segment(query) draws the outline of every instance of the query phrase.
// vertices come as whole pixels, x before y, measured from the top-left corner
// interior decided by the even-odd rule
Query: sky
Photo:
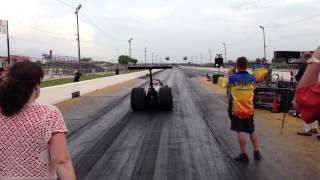
[[[259,26],[263,24],[265,28],[267,51],[267,58],[272,60],[274,50],[313,50],[320,45],[320,5],[319,0],[199,0],[56,0],[0,0],[0,19],[9,21],[10,44],[11,54],[24,55],[40,59],[42,53],[47,53],[52,49],[54,55],[77,56],[76,25],[75,7],[82,3],[79,16],[81,48],[81,57],[92,57],[97,60],[115,61],[119,55],[128,55],[129,48],[128,41],[132,37],[132,56],[144,63],[145,49],[147,47],[147,61],[151,62],[153,53],[153,62],[159,61],[160,57],[164,60],[167,55],[171,62],[182,62],[183,56],[187,56],[189,60],[200,63],[202,58],[202,63],[209,62],[209,49],[212,49],[212,59],[217,54],[224,54],[223,42],[226,44],[227,60],[234,60],[240,56],[245,56],[251,59],[264,56],[263,49],[263,33]],[[0,35],[0,55],[6,55],[6,35]]]

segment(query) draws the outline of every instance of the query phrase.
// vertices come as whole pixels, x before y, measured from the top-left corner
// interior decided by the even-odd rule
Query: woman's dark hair
[[[25,62],[20,62],[15,64],[10,68],[8,73],[6,76],[5,80],[1,83],[0,88],[0,103],[1,113],[7,116],[11,116],[15,113],[20,111],[28,101],[33,91],[37,84],[40,84],[41,80],[44,75],[41,66],[35,63],[27,61],[23,61]]]

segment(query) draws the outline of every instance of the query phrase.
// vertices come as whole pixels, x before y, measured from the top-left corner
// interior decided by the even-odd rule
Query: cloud
[[[130,8],[129,11],[128,15],[132,18],[137,20],[152,21],[156,20],[155,21],[164,19],[170,16],[170,15],[173,11],[173,9],[169,7],[158,7],[154,8]]]
[[[235,3],[235,4],[231,6],[236,9],[262,9],[276,7],[290,6],[292,5],[304,3],[312,1],[310,0],[242,0],[244,1],[239,1]]]
[[[74,45],[76,41],[76,19],[73,11],[69,12],[69,9],[63,8],[55,13],[50,14],[50,13],[54,7],[40,0],[31,0],[27,1],[13,0],[7,1],[0,3],[4,5],[0,7],[0,19],[4,19],[9,20],[9,31],[15,45],[15,51],[28,54],[31,51],[25,52],[25,44],[39,44],[39,51],[34,48],[34,52],[39,53],[43,47],[49,47],[54,48],[64,54],[73,54],[70,50],[75,47]],[[84,47],[93,47],[95,34],[95,29],[90,25],[80,19],[80,38]],[[64,9],[68,10],[68,13],[64,13]],[[35,56],[35,53],[31,54]]]
[[[206,12],[205,10],[205,15],[209,17],[213,17],[224,21],[232,21],[236,23],[242,23],[244,22],[251,23],[255,20],[254,15],[260,11],[256,9],[243,10],[243,9],[236,10],[231,8],[207,8]]]
[[[43,30],[49,32],[55,31],[53,32],[59,36],[57,37],[68,39],[75,39],[76,33],[76,25],[75,16],[71,15],[62,18],[58,18],[54,19],[50,18],[50,19],[46,18],[42,18],[37,22],[37,26],[38,26]],[[94,28],[90,25],[81,21],[79,22],[80,30],[80,36],[81,40],[88,41],[93,41],[95,32]]]

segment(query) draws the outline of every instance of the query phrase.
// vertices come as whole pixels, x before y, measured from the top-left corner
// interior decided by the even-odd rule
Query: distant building
[[[31,58],[27,56],[14,55],[10,55],[10,65],[14,64],[18,62],[27,61],[31,61]],[[9,65],[8,58],[7,56],[0,56],[0,67],[5,67]]]

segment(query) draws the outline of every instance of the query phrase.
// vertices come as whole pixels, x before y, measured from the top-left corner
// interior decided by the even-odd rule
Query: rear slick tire
[[[133,88],[131,92],[131,109],[134,111],[143,111],[145,108],[145,98],[146,94],[144,89],[142,88]]]
[[[162,87],[164,88],[160,88],[159,93],[159,99],[160,109],[168,111],[171,111],[173,107],[173,99],[172,92],[171,88],[167,87]]]

